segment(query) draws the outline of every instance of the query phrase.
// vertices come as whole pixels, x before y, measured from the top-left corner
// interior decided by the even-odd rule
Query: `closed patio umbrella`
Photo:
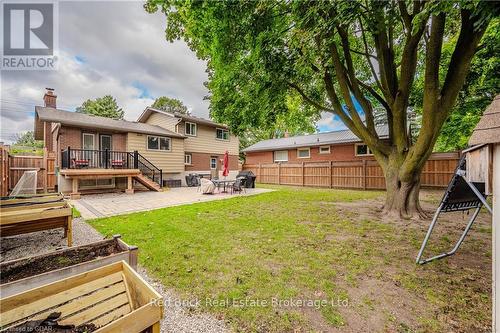
[[[226,151],[224,155],[223,164],[223,176],[226,177],[228,176],[229,172],[229,160],[228,151]]]

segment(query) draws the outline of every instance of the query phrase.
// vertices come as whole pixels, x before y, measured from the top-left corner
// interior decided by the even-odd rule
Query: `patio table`
[[[234,180],[212,180],[212,182],[216,185],[220,192],[220,185],[223,185],[223,189],[222,193],[227,193],[226,186],[229,185],[233,184],[236,181]]]

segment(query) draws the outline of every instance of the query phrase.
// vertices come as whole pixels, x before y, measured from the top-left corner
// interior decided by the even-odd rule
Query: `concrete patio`
[[[122,193],[113,193],[89,195],[84,195],[78,200],[71,200],[71,204],[79,211],[84,219],[92,219],[131,213],[141,211],[146,211],[161,208],[217,200],[221,200],[233,198],[241,196],[249,196],[272,191],[273,190],[260,188],[250,189],[246,189],[246,193],[238,194],[222,193],[218,193],[211,195],[205,195],[197,191],[197,187],[182,187],[178,188],[167,189],[163,192],[137,192],[133,195]]]

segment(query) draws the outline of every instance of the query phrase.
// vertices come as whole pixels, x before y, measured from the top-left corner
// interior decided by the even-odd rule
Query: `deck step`
[[[159,184],[153,181],[141,173],[141,174],[135,176],[134,178],[147,188],[153,191],[161,191],[161,188]]]

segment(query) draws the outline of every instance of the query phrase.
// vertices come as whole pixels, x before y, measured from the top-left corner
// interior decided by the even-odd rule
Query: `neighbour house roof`
[[[151,107],[147,107],[139,117],[137,121],[140,122],[145,122],[153,112],[161,113],[174,118],[178,118],[180,122],[182,120],[195,123],[214,127],[218,127],[226,129],[228,126],[223,124],[217,123],[211,120],[198,117],[190,115],[186,115],[178,112],[169,112],[162,110],[156,109]]]
[[[66,111],[49,107],[35,106],[35,135],[37,139],[43,139],[43,130],[42,122],[49,122],[60,123],[63,125],[78,127],[82,128],[97,129],[113,131],[139,133],[184,138],[184,136],[156,125],[120,120],[74,112]]]
[[[485,111],[479,122],[476,126],[469,140],[469,145],[485,144],[492,143],[500,143],[500,94],[497,95],[489,106]]]
[[[271,150],[288,149],[335,144],[361,142],[359,138],[355,136],[353,132],[349,130],[339,130],[341,131],[336,131],[312,134],[310,135],[297,136],[284,138],[265,140],[257,143],[242,150],[244,152],[267,151]],[[389,137],[388,125],[384,125],[382,126],[377,126],[376,131],[381,139],[385,139]]]

